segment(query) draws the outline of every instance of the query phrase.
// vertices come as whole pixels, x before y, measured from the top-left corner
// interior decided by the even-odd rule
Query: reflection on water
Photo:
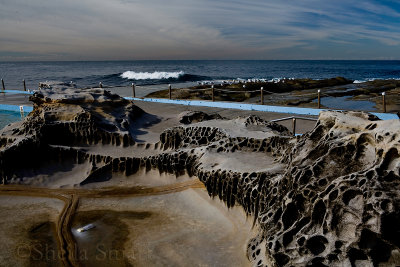
[[[0,110],[0,129],[4,128],[5,126],[9,124],[23,119],[23,113],[12,111],[10,111]]]
[[[376,111],[375,103],[370,101],[360,100],[361,101],[355,100],[348,100],[352,97],[350,96],[345,96],[341,97],[322,97],[321,100],[321,105],[332,109],[349,110],[370,111]],[[316,99],[312,101],[317,104],[317,99]]]

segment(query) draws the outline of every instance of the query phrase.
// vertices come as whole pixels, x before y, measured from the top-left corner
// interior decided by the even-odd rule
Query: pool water
[[[0,111],[0,129],[4,128],[7,125],[14,122],[19,121],[23,119],[23,117],[20,112],[1,110]],[[28,114],[26,113],[23,115],[25,116]]]
[[[345,96],[341,97],[322,97],[321,100],[321,105],[325,106],[325,107],[333,109],[346,110],[370,111],[376,111],[375,103],[370,101],[360,100],[350,100],[348,99],[352,96]],[[316,99],[312,102],[317,103],[318,99]]]

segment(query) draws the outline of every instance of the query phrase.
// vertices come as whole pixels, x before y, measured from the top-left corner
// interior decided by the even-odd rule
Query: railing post
[[[2,90],[5,90],[5,86],[4,81],[5,80],[1,79],[2,85]]]
[[[212,100],[214,103],[215,99],[214,90],[214,85],[211,86],[212,92]]]
[[[23,81],[24,91],[26,91],[26,85],[25,78]]]
[[[382,96],[383,106],[383,112],[386,113],[386,105],[385,96],[385,92],[382,92]]]
[[[264,100],[263,91],[263,87],[261,87],[260,92],[261,101],[261,105],[264,105]]]
[[[295,136],[296,128],[296,119],[295,116],[292,120],[292,128],[293,136]]]
[[[99,82],[99,87],[102,88],[103,88],[102,82]]]
[[[135,97],[135,85],[133,82],[132,85],[133,97]]]
[[[318,90],[318,108],[319,110],[321,106],[320,102],[321,104],[320,99],[320,94],[321,90],[319,88]]]
[[[169,89],[169,99],[172,99],[172,87],[170,83],[168,87]]]

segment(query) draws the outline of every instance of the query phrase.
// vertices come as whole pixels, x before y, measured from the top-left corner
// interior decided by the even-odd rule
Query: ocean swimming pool
[[[321,100],[321,104],[326,107],[328,108],[344,110],[357,110],[370,112],[373,111],[377,111],[376,106],[375,108],[375,103],[371,101],[359,100],[351,100],[351,96],[334,97],[328,96],[330,97],[322,97]],[[312,102],[317,103],[318,99],[316,99]]]
[[[14,122],[19,121],[23,119],[23,117],[27,115],[26,111],[23,116],[22,116],[20,112],[5,110],[0,110],[0,129],[4,128],[7,125]]]
[[[17,105],[0,104],[0,129],[4,128],[7,125],[14,122],[22,120],[22,119],[30,113],[33,109],[31,106],[22,106],[24,112],[22,114],[20,110],[21,106]]]

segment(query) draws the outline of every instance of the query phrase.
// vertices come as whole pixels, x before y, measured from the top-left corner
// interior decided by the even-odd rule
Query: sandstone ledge
[[[46,170],[47,165],[58,166],[56,162],[68,162],[72,166],[86,166],[77,183],[64,185],[77,188],[104,181],[104,177],[111,179],[116,174],[128,177],[140,170],[156,170],[180,175],[184,173],[199,179],[204,183],[210,196],[220,198],[229,207],[240,204],[248,215],[254,216],[254,224],[259,228],[259,234],[250,240],[247,251],[249,259],[256,265],[297,266],[312,265],[323,266],[400,264],[399,255],[400,240],[399,183],[399,121],[381,121],[369,114],[357,112],[322,112],[314,129],[301,137],[291,137],[289,131],[284,127],[264,121],[254,116],[232,120],[202,115],[190,117],[188,124],[166,129],[160,136],[160,141],[155,144],[144,144],[157,150],[152,156],[134,155],[137,147],[134,136],[135,122],[145,113],[131,102],[102,90],[81,90],[67,89],[59,92],[43,90],[33,96],[34,110],[23,122],[4,129],[1,133],[0,166],[3,184],[29,183],[37,178],[37,173]],[[120,156],[90,153],[81,148],[97,145],[112,145],[118,150],[129,149],[132,153],[121,152]],[[260,166],[260,160],[266,163],[265,167]],[[194,117],[197,123],[190,123]]]

